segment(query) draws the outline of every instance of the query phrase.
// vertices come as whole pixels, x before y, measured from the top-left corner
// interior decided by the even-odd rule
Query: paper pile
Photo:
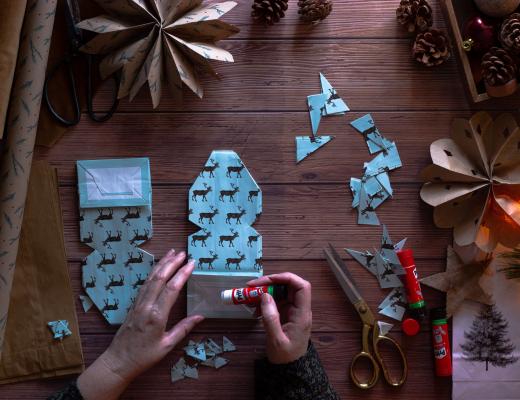
[[[301,161],[309,155],[332,140],[334,136],[318,136],[317,133],[321,117],[345,114],[349,109],[345,102],[339,96],[336,91],[328,81],[323,74],[320,73],[320,80],[322,89],[321,93],[308,96],[307,99],[308,108],[311,121],[312,131],[312,136],[296,136],[296,157],[297,163]]]
[[[398,320],[402,319],[406,306],[406,299],[402,283],[398,276],[406,274],[396,253],[403,248],[406,241],[405,239],[394,245],[389,235],[387,228],[383,224],[383,233],[380,251],[375,249],[373,253],[367,250],[362,252],[350,249],[345,249],[346,252],[378,279],[380,287],[384,289],[389,288],[393,288],[392,292],[387,296],[379,306],[380,313]]]
[[[182,356],[171,369],[171,381],[174,383],[185,378],[198,379],[198,365],[201,365],[218,369],[228,364],[230,361],[220,355],[226,352],[231,352],[236,350],[235,346],[227,337],[223,336],[222,345],[217,344],[214,340],[210,338],[197,342],[190,340],[184,348],[185,355],[196,361],[195,364],[191,365],[187,364],[186,359]]]
[[[388,172],[402,166],[402,163],[395,142],[390,141],[381,135],[374,122],[370,113],[351,122],[352,126],[363,135],[370,154],[379,154],[371,160],[364,164],[364,173],[361,179],[355,178],[351,178],[350,183],[350,187],[353,197],[352,207],[358,209],[358,223],[368,225],[379,225],[380,223],[375,210],[387,199],[393,195]]]

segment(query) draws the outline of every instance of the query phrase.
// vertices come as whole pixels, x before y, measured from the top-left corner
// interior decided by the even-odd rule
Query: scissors
[[[381,333],[379,321],[376,321],[372,312],[365,301],[360,294],[353,278],[340,257],[333,247],[329,243],[329,248],[325,248],[324,252],[329,265],[346,295],[357,311],[363,323],[362,336],[362,350],[353,358],[350,368],[350,375],[353,382],[356,386],[362,389],[369,389],[373,387],[379,379],[380,369],[382,369],[385,381],[391,386],[396,387],[400,386],[405,382],[408,370],[406,357],[400,345],[393,339]],[[391,375],[383,358],[380,353],[380,344],[384,342],[393,347],[398,354],[401,360],[400,378],[394,380]],[[358,369],[357,365],[362,358],[368,360],[371,366],[372,376],[366,381],[361,381],[356,373]]]
[[[86,58],[87,72],[87,109],[89,117],[96,122],[104,122],[111,118],[118,106],[117,91],[115,91],[111,108],[108,112],[98,114],[93,111],[92,69],[92,56],[81,52],[79,48],[84,44],[82,32],[76,25],[80,22],[79,6],[76,0],[66,0],[65,13],[67,28],[67,35],[69,40],[70,48],[61,61],[54,65],[45,79],[44,88],[44,100],[52,117],[66,126],[73,126],[78,124],[81,117],[80,102],[77,94],[75,77],[72,63],[74,59],[82,56]],[[56,73],[62,66],[67,67],[68,78],[70,89],[71,102],[74,109],[74,114],[72,119],[62,116],[54,107],[49,96],[49,83],[54,77]],[[117,88],[118,79],[114,76]]]

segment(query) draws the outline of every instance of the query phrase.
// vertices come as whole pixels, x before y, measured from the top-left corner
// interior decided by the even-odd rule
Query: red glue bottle
[[[278,285],[274,285],[253,287],[237,288],[229,289],[221,292],[221,299],[224,304],[247,304],[252,305],[259,304],[261,300],[261,296],[265,293],[271,294],[275,301],[286,299],[288,293],[286,285]]]
[[[435,361],[435,366],[436,376],[443,377],[448,377],[452,375],[452,361],[446,314],[445,308],[441,307],[431,310],[430,314],[432,322],[433,348]]]
[[[420,321],[426,316],[426,306],[419,281],[412,249],[405,249],[397,252],[400,262],[406,273],[405,278],[405,286],[408,303],[409,313],[412,318]]]

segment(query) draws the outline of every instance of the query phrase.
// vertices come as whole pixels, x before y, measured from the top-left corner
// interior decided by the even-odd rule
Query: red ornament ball
[[[464,50],[479,53],[485,53],[493,46],[496,40],[495,29],[493,25],[481,16],[475,16],[466,21],[463,30],[463,44]]]

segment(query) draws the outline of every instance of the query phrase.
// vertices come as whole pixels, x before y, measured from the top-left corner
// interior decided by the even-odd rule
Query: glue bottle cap
[[[406,318],[402,323],[402,329],[404,333],[408,336],[414,336],[418,334],[420,330],[420,325],[418,321],[412,318]]]
[[[222,303],[228,305],[233,304],[233,291],[232,289],[228,289],[221,292],[221,297]]]

